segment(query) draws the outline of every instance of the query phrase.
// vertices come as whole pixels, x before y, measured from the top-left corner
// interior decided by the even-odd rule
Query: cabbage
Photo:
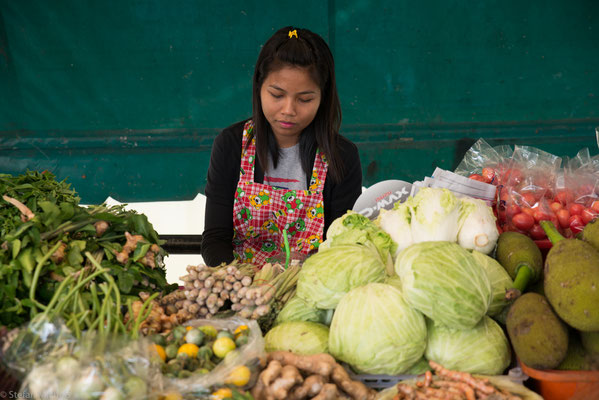
[[[389,234],[393,241],[397,244],[397,248],[394,254],[395,258],[399,252],[413,243],[411,228],[410,223],[411,219],[411,215],[409,206],[409,202],[398,203],[394,205],[393,210],[381,209],[379,215],[374,223],[384,231]]]
[[[429,188],[425,187],[420,189],[414,197],[408,202],[411,213],[411,232],[414,243],[429,241],[445,241],[456,242],[457,240],[461,203],[450,190],[443,188]]]
[[[278,351],[289,351],[297,354],[306,355],[324,353],[328,353],[329,327],[318,323],[302,321],[289,321],[277,325],[267,332],[264,338],[265,342],[265,349],[267,352]]]
[[[413,365],[406,371],[405,372],[406,375],[418,375],[423,374],[427,371],[431,371],[432,369],[427,360],[425,357],[423,357]]]
[[[362,373],[397,375],[404,372],[418,361],[423,355],[426,344],[426,324],[422,314],[410,307],[404,300],[400,290],[394,286],[381,283],[371,283],[351,290],[341,299],[334,314],[330,329],[329,340],[329,351],[336,358],[350,364],[353,368]]]
[[[355,245],[341,245],[319,251],[314,255],[306,259],[298,275],[297,289],[296,294],[312,307],[323,309],[334,309],[343,295],[353,288],[372,282],[381,282],[386,278],[385,265],[381,260],[379,254],[368,247],[354,244]]]
[[[323,310],[312,307],[304,300],[297,296],[294,296],[288,300],[277,316],[275,324],[291,321],[305,321],[321,323],[328,325],[332,316],[331,314],[331,310]]]
[[[428,339],[425,354],[426,358],[434,361],[449,369],[478,374],[501,375],[511,362],[511,350],[507,339],[501,327],[489,317],[485,316],[474,328],[466,330],[455,330],[433,324],[429,319],[427,323],[428,331]]]
[[[480,251],[485,254],[489,254],[494,249],[498,239],[499,233],[496,224],[496,219],[491,208],[484,201],[468,197],[461,198],[461,211],[458,236],[457,240],[459,245],[467,249]]]
[[[486,272],[469,252],[454,242],[423,242],[414,244],[402,251],[396,260],[395,269],[401,281],[403,294],[406,300],[410,305],[436,322],[457,329],[466,329],[474,327],[488,310],[492,295],[490,282]]]
[[[505,298],[507,290],[513,288],[513,281],[505,269],[494,259],[475,250],[471,253],[476,260],[484,269],[487,273],[492,289],[492,298],[491,303],[487,312],[487,315],[492,316],[498,315],[509,302]]]
[[[319,247],[319,249],[325,249],[346,244],[360,244],[369,247],[378,252],[381,258],[386,263],[387,273],[393,274],[393,257],[396,251],[397,245],[389,235],[366,217],[353,211],[348,211],[347,213],[333,221],[327,232],[327,239]]]

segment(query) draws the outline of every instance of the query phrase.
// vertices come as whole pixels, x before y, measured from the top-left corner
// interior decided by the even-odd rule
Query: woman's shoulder
[[[245,124],[250,120],[246,119],[235,123],[227,127],[220,132],[217,136],[215,140],[222,144],[229,145],[240,144],[242,141],[242,135]]]
[[[358,154],[358,149],[355,143],[350,140],[344,136],[340,135],[339,134],[337,142],[337,151],[341,154],[343,158],[355,158]]]

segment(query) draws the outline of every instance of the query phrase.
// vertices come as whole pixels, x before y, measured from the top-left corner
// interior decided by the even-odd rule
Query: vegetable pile
[[[347,398],[365,400],[374,398],[375,393],[360,382],[351,380],[346,370],[328,354],[300,355],[283,351],[276,351],[268,354],[269,365],[261,373],[256,384],[251,392],[256,400],[265,399],[332,399]]]
[[[78,287],[77,305],[61,310],[66,321],[73,318],[86,323],[80,330],[91,328],[92,320],[82,314],[98,305],[97,300],[112,296],[115,302],[117,292],[122,295],[121,304],[143,291],[168,292],[177,285],[167,285],[162,259],[165,254],[160,239],[145,215],[125,210],[122,206],[108,207],[104,205],[85,207],[78,205],[79,198],[66,182],[57,182],[51,173],[29,172],[21,176],[0,175],[0,191],[4,198],[0,203],[0,324],[12,328],[20,325],[47,309],[53,294],[59,290],[73,289],[83,281],[91,284]],[[112,312],[112,308],[107,305],[108,312]]]
[[[423,380],[419,381],[414,385],[405,383],[401,383],[397,385],[398,394],[392,399],[397,400],[415,400],[436,398],[443,399],[461,399],[465,398],[471,400],[491,398],[501,400],[514,400],[521,399],[521,397],[506,390],[499,388],[491,383],[488,379],[475,377],[467,373],[449,370],[437,363],[430,361],[430,365],[435,370],[435,376],[429,371],[426,372]]]

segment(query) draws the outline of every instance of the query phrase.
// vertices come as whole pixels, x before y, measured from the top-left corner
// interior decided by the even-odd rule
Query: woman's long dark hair
[[[261,166],[266,170],[268,166],[268,153],[272,156],[273,164],[276,168],[279,156],[279,149],[271,128],[263,112],[260,94],[263,83],[269,73],[287,66],[297,66],[306,68],[321,90],[321,102],[314,119],[309,126],[305,128],[299,139],[302,168],[308,176],[311,174],[310,167],[316,153],[317,148],[324,153],[327,159],[329,175],[337,182],[341,180],[344,170],[340,155],[337,150],[337,143],[341,121],[341,108],[336,85],[333,56],[326,42],[318,35],[306,29],[300,29],[289,26],[278,30],[264,45],[257,59],[253,79],[253,111],[254,133],[256,140],[256,153]],[[296,30],[297,36],[290,37],[289,32]]]

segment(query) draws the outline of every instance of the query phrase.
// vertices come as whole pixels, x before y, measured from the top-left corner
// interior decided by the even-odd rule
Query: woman
[[[207,197],[202,248],[202,256],[207,265],[213,266],[236,259],[258,265],[281,259],[286,233],[291,250],[298,256],[304,256],[316,250],[331,222],[351,208],[361,192],[362,176],[358,151],[355,145],[340,135],[341,111],[335,80],[333,57],[325,41],[309,30],[287,27],[279,30],[264,44],[256,63],[253,79],[253,114],[252,119],[236,123],[224,130],[214,139],[205,192]]]

